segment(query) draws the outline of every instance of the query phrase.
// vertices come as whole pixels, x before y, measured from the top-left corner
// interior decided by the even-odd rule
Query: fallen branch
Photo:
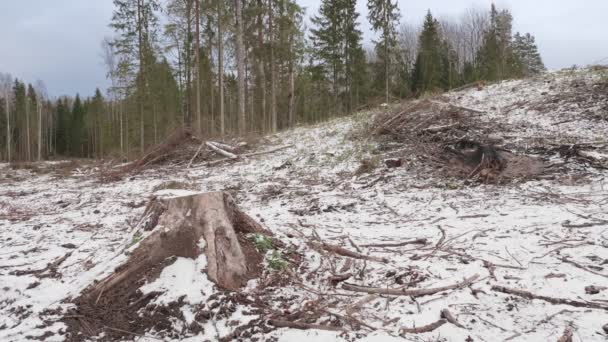
[[[561,298],[556,298],[547,296],[537,295],[525,290],[515,289],[495,285],[490,288],[494,291],[517,296],[531,300],[536,299],[548,302],[555,305],[568,305],[576,307],[582,307],[586,308],[599,309],[608,311],[608,305],[605,305],[593,302],[585,302]]]
[[[608,278],[608,275],[603,274],[595,271],[586,267],[571,260],[565,257],[560,259],[562,261],[570,264],[576,267],[586,271],[603,277]]]
[[[275,148],[270,150],[245,154],[242,154],[237,157],[239,157],[244,158],[256,156],[260,155],[273,153],[282,150],[293,147],[295,145],[289,144],[291,145],[287,145]],[[223,158],[225,159],[221,159],[210,162],[205,165],[210,166],[211,166],[222,163],[223,162],[231,160],[234,160],[234,158]]]
[[[279,328],[290,328],[304,330],[315,329],[315,330],[338,331],[342,331],[343,329],[336,327],[325,325],[296,322],[292,322],[283,320],[276,320],[272,319],[268,321],[272,325]]]
[[[400,335],[402,336],[406,334],[412,334],[425,333],[433,331],[441,326],[446,323],[447,323],[447,319],[440,319],[440,320],[427,325],[415,328],[401,328],[400,331]]]
[[[342,289],[355,292],[360,292],[372,294],[394,295],[399,296],[408,296],[417,297],[431,295],[444,291],[460,289],[470,285],[480,277],[476,274],[458,283],[446,286],[434,288],[420,289],[408,289],[404,288],[396,289],[372,287],[365,287],[346,283],[342,285]]]
[[[383,263],[387,263],[389,259],[385,258],[377,257],[365,255],[360,253],[351,251],[339,246],[325,243],[311,242],[312,246],[317,249],[322,249],[326,251],[334,253],[343,256],[358,259],[374,261]]]
[[[421,239],[417,239],[403,242],[399,243],[388,243],[370,244],[362,245],[361,247],[369,248],[372,247],[400,247],[405,246],[411,244],[417,244],[426,245],[429,241],[425,238],[419,238]]]
[[[203,141],[203,144],[202,142],[196,152],[190,160],[187,166],[188,170],[190,168],[193,162],[196,158],[202,149],[202,148],[205,144]]]
[[[450,323],[455,325],[456,326],[462,328],[466,328],[461,324],[460,324],[447,308],[441,311],[441,317],[445,319]]]
[[[432,126],[421,130],[423,131],[421,132],[430,133],[439,133],[450,129],[451,128],[456,127],[460,125],[459,123],[456,123],[452,124],[436,126]]]

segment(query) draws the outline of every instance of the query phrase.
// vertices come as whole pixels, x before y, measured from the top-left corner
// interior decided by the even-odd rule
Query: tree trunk
[[[37,159],[39,162],[42,158],[42,110],[40,102],[40,98],[37,103],[38,121],[38,143],[37,147],[38,147],[37,155]]]
[[[272,127],[272,132],[274,133],[278,130],[277,119],[277,114],[276,91],[276,72],[274,56],[274,39],[275,39],[273,31],[274,31],[273,14],[273,0],[268,0],[269,22],[269,33],[270,55],[270,61],[271,83],[271,94],[270,105],[271,107],[270,111]]]
[[[390,63],[388,51],[389,30],[388,29],[388,3],[385,3],[384,8],[384,25],[385,23],[384,32],[384,50],[385,56],[384,54],[385,62],[385,103],[388,104],[389,102],[389,67]]]
[[[31,155],[30,136],[30,120],[29,116],[30,116],[29,110],[30,104],[29,93],[26,93],[26,123],[26,159],[27,161],[31,161]]]
[[[118,110],[119,112],[119,118],[120,124],[119,122],[120,142],[120,146],[121,158],[124,154],[124,150],[123,135],[124,137],[123,128],[123,101],[118,100],[120,101]]]
[[[294,125],[294,112],[295,90],[295,78],[294,61],[294,57],[292,51],[294,42],[293,33],[291,33],[289,40],[289,87],[290,85],[288,108],[288,114],[289,126],[291,129]]]
[[[258,59],[259,83],[258,87],[261,94],[260,104],[261,110],[261,131],[263,135],[267,130],[268,124],[267,125],[266,104],[266,76],[264,62],[264,33],[263,12],[260,10],[258,13],[258,25],[259,53]],[[260,9],[263,8],[263,4],[262,0],[258,0],[257,4]]]
[[[241,0],[235,0],[236,4],[236,49],[238,88],[237,96],[238,98],[238,129],[240,134],[245,133],[246,127],[245,100],[245,70],[243,32],[242,4]]]
[[[145,69],[143,51],[143,0],[138,0],[137,13],[138,48],[139,65],[140,77],[138,89],[138,102],[140,118],[140,151],[142,155],[145,150],[145,127],[144,120],[145,118],[143,105],[144,99],[145,77]]]
[[[10,164],[11,160],[11,145],[12,143],[11,138],[10,117],[9,96],[9,88],[8,85],[5,91],[5,98],[6,114],[7,130],[7,134],[6,138],[7,142],[7,160]]]
[[[225,113],[224,104],[223,70],[223,48],[222,15],[223,15],[222,10],[221,1],[217,1],[218,23],[218,79],[219,97],[220,119],[220,130],[221,136],[225,136]]]
[[[197,125],[196,132],[200,133],[202,132],[201,111],[201,92],[200,69],[200,6],[200,0],[195,0],[195,13],[196,17],[195,21],[196,25],[195,49],[196,71],[196,105]]]

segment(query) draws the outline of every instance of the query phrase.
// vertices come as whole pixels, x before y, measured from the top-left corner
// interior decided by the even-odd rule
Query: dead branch
[[[246,158],[260,155],[273,153],[282,150],[293,147],[295,145],[289,144],[291,145],[287,145],[279,147],[266,151],[256,152],[244,154],[239,155],[239,157],[244,158]],[[234,158],[223,158],[225,159],[221,159],[210,162],[205,165],[210,166],[211,166],[222,163],[223,162],[231,160],[234,160]]]
[[[282,320],[278,320],[272,319],[268,321],[272,325],[279,328],[290,328],[304,330],[315,329],[315,330],[338,331],[342,331],[342,328],[325,325],[316,324],[312,324],[299,322],[293,322]]]
[[[202,148],[205,144],[205,142],[202,142],[198,148],[196,152],[190,160],[187,166],[188,170],[190,168],[193,162],[196,158],[202,149]]]
[[[608,278],[608,275],[603,274],[595,271],[586,267],[571,260],[565,257],[560,259],[562,261],[570,264],[576,267],[586,271],[603,277]]]
[[[541,295],[537,295],[525,290],[515,289],[509,288],[502,286],[495,285],[490,288],[494,291],[517,296],[531,300],[536,299],[548,302],[555,305],[568,305],[576,307],[582,307],[586,308],[599,309],[608,311],[608,305],[605,305],[593,302],[584,302],[561,298],[557,298],[546,296]]]
[[[388,243],[370,244],[362,245],[361,247],[369,248],[372,247],[380,247],[378,248],[385,247],[400,247],[405,246],[411,244],[417,244],[426,245],[429,241],[425,238],[419,238],[421,239],[417,239],[398,243]]]
[[[325,243],[312,242],[311,244],[314,248],[323,250],[343,256],[358,259],[374,261],[384,263],[388,262],[388,258],[383,258],[365,255],[360,253],[351,251],[339,246]]]
[[[400,335],[403,336],[406,334],[415,334],[431,332],[440,327],[444,324],[447,323],[447,319],[441,319],[437,321],[427,325],[415,328],[401,328],[400,331]]]
[[[438,133],[443,132],[452,128],[456,127],[460,125],[459,123],[454,123],[452,124],[436,126],[433,126],[423,129],[422,132],[429,133]]]
[[[372,287],[366,287],[350,284],[343,284],[342,289],[355,292],[360,292],[372,294],[378,294],[402,296],[408,296],[417,297],[431,295],[444,291],[460,289],[470,285],[480,277],[476,274],[465,279],[461,282],[446,286],[434,288],[420,289],[408,289],[404,288],[396,289]]]
[[[462,328],[466,328],[461,324],[460,324],[447,308],[441,311],[441,317],[445,319],[450,323],[455,325],[456,326]]]

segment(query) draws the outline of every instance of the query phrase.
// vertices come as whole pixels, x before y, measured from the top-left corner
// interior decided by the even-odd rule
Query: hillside
[[[376,109],[314,126],[304,126],[267,137],[248,147],[251,153],[282,149],[265,154],[219,162],[209,150],[188,169],[189,157],[197,150],[190,147],[185,158],[167,160],[109,180],[99,176],[119,166],[70,162],[48,162],[18,167],[0,164],[0,198],[0,341],[35,339],[49,341],[98,339],[199,341],[203,340],[318,341],[556,341],[569,330],[573,341],[605,341],[608,335],[608,189],[605,184],[608,165],[608,84],[600,69],[548,73],[534,78],[465,89],[434,98]],[[139,296],[130,303],[119,292],[104,293],[95,302],[101,315],[95,315],[74,304],[81,291],[114,271],[149,233],[142,229],[144,211],[150,197],[167,198],[209,191],[224,191],[232,195],[240,208],[275,235],[271,238],[251,237],[258,252],[266,252],[260,276],[236,293],[221,291],[205,276],[206,259],[175,258],[159,269],[155,279],[147,279],[128,296]],[[457,143],[466,139],[497,152],[507,165],[482,167],[484,160],[472,166],[456,157],[471,152]]]

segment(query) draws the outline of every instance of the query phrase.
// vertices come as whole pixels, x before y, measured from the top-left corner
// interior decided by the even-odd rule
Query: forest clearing
[[[0,341],[40,340],[211,341],[251,340],[257,341],[605,341],[608,336],[608,189],[606,182],[608,163],[608,84],[604,67],[546,73],[520,80],[478,84],[436,96],[370,109],[325,123],[301,126],[252,140],[203,141],[181,132],[132,163],[70,161],[0,164],[0,304]],[[179,228],[197,230],[197,224],[206,230],[194,241],[168,240]],[[223,263],[232,258],[242,264],[243,270],[234,270]],[[219,233],[208,232],[217,218]],[[160,250],[168,252],[157,258],[149,256]]]

